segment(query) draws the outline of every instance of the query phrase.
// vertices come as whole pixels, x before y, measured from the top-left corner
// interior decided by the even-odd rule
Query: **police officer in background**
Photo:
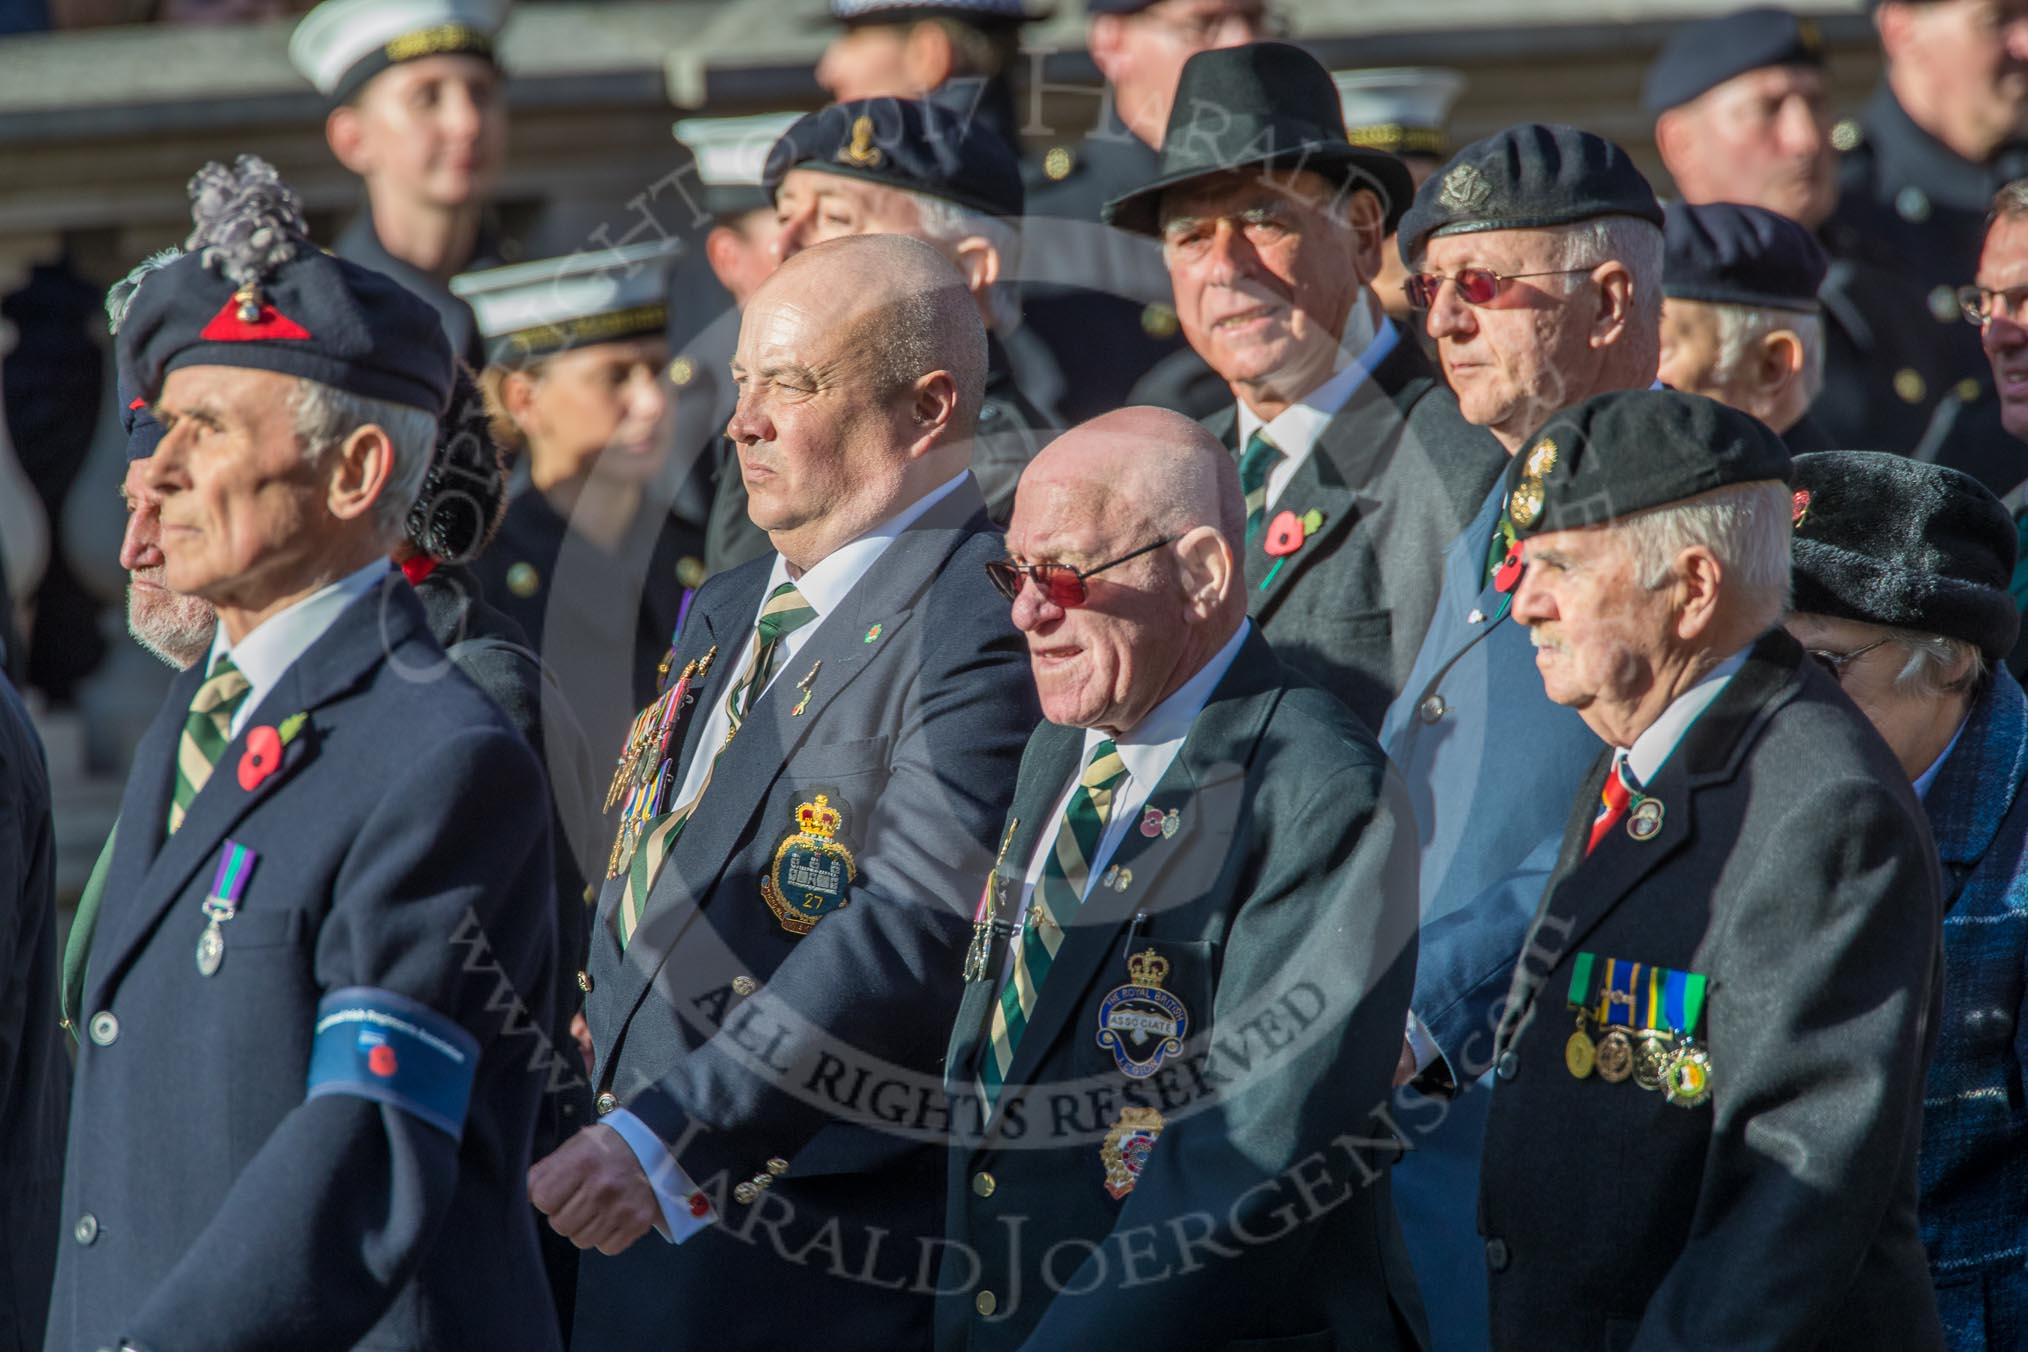
[[[1925,1067],[1937,1033],[1940,917],[1936,855],[1903,769],[1826,671],[1778,626],[1790,596],[1791,458],[1761,422],[1694,394],[1639,390],[1608,393],[1545,422],[1513,464],[1511,512],[1529,562],[1513,599],[1549,700],[1574,709],[1603,746],[1575,785],[1559,854],[1501,1008],[1479,1207],[1495,1349],[1813,1347],[1929,1352],[1942,1346],[1915,1206]]]
[[[1132,402],[1157,402],[1201,418],[1224,402],[1217,385],[1203,380],[1201,364],[1185,358],[1149,390],[1135,390],[1136,383],[1164,358],[1188,350],[1180,335],[1159,253],[1150,243],[1100,226],[1102,205],[1152,180],[1182,67],[1196,53],[1287,34],[1287,22],[1262,0],[1089,0],[1088,51],[1106,83],[1096,125],[1080,140],[1053,138],[1030,185],[1029,260],[1024,274],[1032,283],[1027,309],[1030,325],[1077,380],[1061,410],[1069,421],[1081,421]]]
[[[1815,237],[1792,219],[1758,207],[1721,202],[1699,206],[1678,202],[1666,208],[1664,282],[1659,379],[1671,388],[1702,394],[1759,418],[1785,439],[1792,451],[1825,447],[1825,433],[1808,413],[1823,381],[1824,327],[1818,294],[1827,263]]]
[[[342,165],[364,181],[367,203],[333,245],[334,253],[392,277],[437,308],[455,353],[477,369],[485,362],[471,311],[447,289],[452,276],[498,261],[499,246],[485,222],[487,198],[506,159],[507,117],[503,74],[495,58],[495,39],[506,18],[506,0],[326,0],[298,23],[288,43],[291,62],[333,105],[325,124],[327,145]]]
[[[1860,115],[1833,128],[1832,143],[1841,152],[1839,204],[1823,233],[1833,258],[1871,258],[1900,277],[1904,291],[1879,323],[1908,333],[1907,364],[1883,373],[1894,398],[1927,419],[1916,442],[1906,442],[1900,421],[1853,429],[1826,423],[1840,445],[1882,446],[1979,474],[1982,463],[2012,455],[1974,335],[1961,325],[1952,295],[1975,267],[1986,211],[1996,189],[2028,169],[2028,6],[2018,0],[1876,0],[1872,8],[1886,66],[1883,80]],[[1823,411],[1852,402],[1857,391],[1838,381]],[[1863,406],[1885,418],[1884,400]]]
[[[898,234],[921,240],[945,256],[965,279],[987,329],[988,377],[971,448],[971,466],[995,522],[1007,520],[1020,472],[1040,448],[1055,416],[1030,396],[1008,352],[1022,331],[1020,265],[1028,250],[1022,231],[1023,185],[1012,149],[987,126],[959,119],[936,102],[881,98],[835,105],[805,116],[788,129],[769,155],[763,181],[775,200],[778,225],[775,252],[785,260],[822,241],[853,235]],[[763,534],[752,557],[767,551]]]

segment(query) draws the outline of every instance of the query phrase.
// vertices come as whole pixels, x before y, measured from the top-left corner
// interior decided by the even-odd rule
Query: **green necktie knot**
[[[1284,456],[1284,452],[1271,441],[1262,430],[1257,430],[1249,436],[1238,465],[1238,475],[1247,513],[1247,533],[1249,537],[1257,532],[1264,517],[1267,498],[1267,482],[1274,468]]]
[[[757,626],[760,641],[764,644],[772,644],[784,635],[800,628],[815,618],[816,612],[804,600],[794,582],[784,582],[773,591],[764,605]]]

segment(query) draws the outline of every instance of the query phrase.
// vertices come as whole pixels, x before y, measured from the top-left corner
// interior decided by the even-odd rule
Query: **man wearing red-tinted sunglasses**
[[[1362,1159],[1361,1124],[1385,1095],[1414,961],[1415,865],[1407,808],[1368,730],[1345,707],[1288,669],[1248,617],[1236,542],[1244,527],[1243,498],[1226,448],[1177,413],[1136,406],[1078,426],[1040,453],[1023,477],[996,582],[1011,590],[1046,722],[1029,740],[970,948],[966,991],[943,1063],[953,1102],[944,1266],[937,1282],[939,1352],[1011,1352],[1019,1348],[1332,1346],[1391,1352],[1422,1346],[1404,1258],[1388,1215],[1386,1169]],[[1161,1092],[1196,1051],[1239,1039],[1271,1020],[1276,1050],[1244,1066],[1224,1063],[1203,1091]],[[1197,1281],[1148,1281],[1147,1272],[1201,1268]],[[1134,1247],[1135,1263],[1109,1262],[1114,1238]]]

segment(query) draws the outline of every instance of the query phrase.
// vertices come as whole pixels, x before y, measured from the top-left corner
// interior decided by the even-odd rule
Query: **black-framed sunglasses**
[[[1411,306],[1418,309],[1432,308],[1445,280],[1455,282],[1461,299],[1468,305],[1481,306],[1492,303],[1504,290],[1508,281],[1592,272],[1592,267],[1562,269],[1519,274],[1502,274],[1487,268],[1468,267],[1450,275],[1427,272],[1412,274],[1403,283],[1403,289]]]
[[[1062,609],[1076,609],[1086,604],[1089,596],[1086,580],[1095,575],[1172,543],[1177,537],[1171,536],[1162,538],[1122,556],[1083,571],[1062,563],[1016,563],[1010,559],[988,562],[984,566],[994,585],[1009,602],[1018,598],[1026,579],[1032,579],[1047,600]]]
[[[1843,653],[1826,650],[1806,649],[1807,655],[1815,660],[1829,672],[1835,680],[1842,682],[1842,672],[1848,665],[1859,657],[1892,641],[1884,638]]]

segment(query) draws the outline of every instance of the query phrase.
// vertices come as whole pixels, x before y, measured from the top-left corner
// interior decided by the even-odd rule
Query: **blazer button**
[[[589,995],[593,990],[593,981],[588,971],[580,970],[576,974],[576,983],[581,992]]]
[[[1514,1079],[1518,1073],[1519,1065],[1518,1054],[1512,1050],[1508,1050],[1499,1057],[1496,1064],[1496,1074],[1500,1079],[1510,1081]]]
[[[787,1160],[781,1157],[771,1157],[765,1163],[765,1167],[769,1174],[777,1177],[785,1175],[789,1172],[790,1166]]]
[[[119,1021],[111,1011],[101,1011],[94,1015],[89,1024],[89,1036],[95,1044],[103,1047],[113,1045],[119,1034]]]
[[[1496,1237],[1486,1241],[1485,1250],[1487,1265],[1493,1272],[1503,1272],[1509,1265],[1511,1256],[1507,1244],[1501,1239]]]
[[[1447,703],[1440,694],[1431,694],[1421,701],[1418,706],[1418,716],[1425,724],[1433,724],[1439,721],[1447,711]]]
[[[997,1298],[994,1293],[989,1290],[981,1290],[975,1298],[975,1308],[978,1314],[983,1317],[990,1317],[997,1308]]]
[[[972,1188],[976,1195],[983,1198],[992,1196],[997,1186],[995,1178],[990,1172],[982,1171],[975,1174],[972,1183]]]
[[[94,1214],[88,1212],[81,1215],[74,1227],[74,1237],[80,1245],[88,1246],[94,1243],[99,1231],[99,1225]]]
[[[607,1090],[598,1094],[595,1100],[595,1109],[599,1115],[605,1115],[615,1110],[618,1106],[616,1096]]]
[[[733,978],[731,985],[732,989],[736,995],[743,997],[752,996],[759,987],[752,977],[743,974]]]

